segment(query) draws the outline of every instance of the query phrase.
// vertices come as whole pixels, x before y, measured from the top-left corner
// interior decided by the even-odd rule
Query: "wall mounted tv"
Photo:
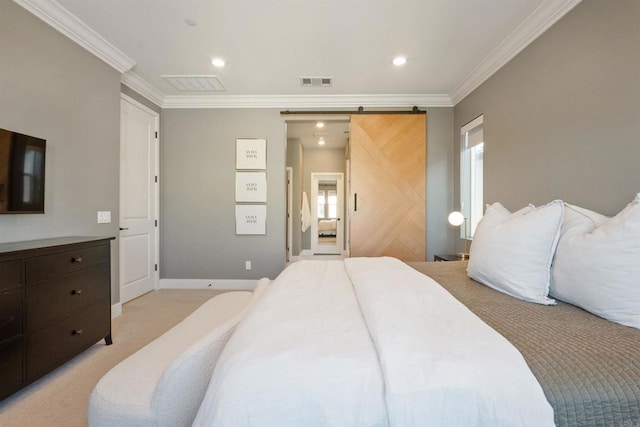
[[[45,162],[46,140],[30,136],[0,128],[0,214],[29,213],[44,213],[45,175]]]

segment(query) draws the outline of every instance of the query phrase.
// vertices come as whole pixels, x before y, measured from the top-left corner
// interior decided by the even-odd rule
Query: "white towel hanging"
[[[301,221],[301,231],[304,232],[310,227],[311,223],[311,214],[308,199],[305,191],[302,194]]]

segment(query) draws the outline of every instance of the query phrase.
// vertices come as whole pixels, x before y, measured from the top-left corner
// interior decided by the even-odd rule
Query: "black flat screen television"
[[[46,140],[3,129],[0,128],[0,214],[35,213],[44,213],[45,177],[45,162]]]

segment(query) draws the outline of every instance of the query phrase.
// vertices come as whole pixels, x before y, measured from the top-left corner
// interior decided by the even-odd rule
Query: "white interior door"
[[[158,235],[157,231],[158,209],[158,127],[159,115],[123,94],[121,100],[120,186],[120,234],[119,238],[120,266],[120,301],[124,303],[156,288],[157,284]]]
[[[342,254],[343,250],[344,220],[343,222],[344,181],[342,173],[312,173],[310,209],[311,209],[311,249],[314,254]]]

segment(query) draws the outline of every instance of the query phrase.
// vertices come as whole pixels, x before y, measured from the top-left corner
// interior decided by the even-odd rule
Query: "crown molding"
[[[129,71],[121,75],[121,83],[127,86],[160,107],[163,107],[165,96],[163,93],[133,71]]]
[[[451,92],[450,97],[453,105],[457,104],[496,72],[537,38],[577,5],[582,0],[548,0],[543,3],[521,24],[493,51]]]
[[[21,6],[40,19],[108,64],[121,73],[128,71],[135,66],[135,61],[130,58],[81,21],[74,15],[69,12],[54,0],[43,1],[41,0],[14,0],[14,2]]]
[[[165,96],[161,108],[285,108],[289,109],[322,108],[357,108],[361,106],[371,108],[405,108],[409,106],[428,107],[452,107],[453,105],[448,95],[444,94],[421,94],[399,95],[388,94],[369,95],[365,94],[359,95],[259,95],[255,96],[247,95],[180,96]]]

